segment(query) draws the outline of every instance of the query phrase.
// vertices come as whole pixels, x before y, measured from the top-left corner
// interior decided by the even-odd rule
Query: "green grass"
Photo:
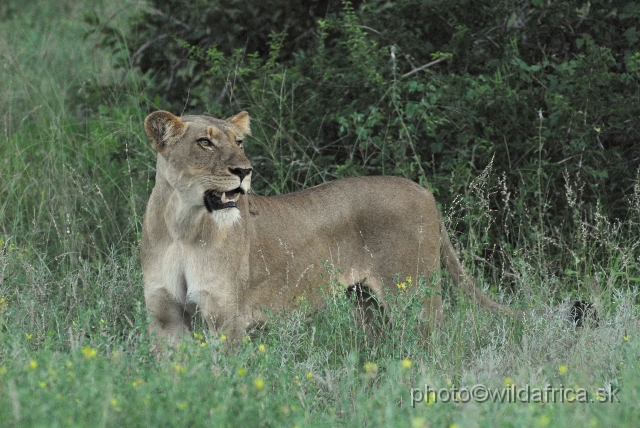
[[[107,18],[127,4],[124,0],[77,2],[30,1],[31,8],[1,9],[0,44],[4,65],[0,70],[1,105],[0,164],[0,420],[3,426],[453,426],[635,426],[640,418],[640,318],[637,308],[638,259],[633,259],[638,234],[638,190],[628,219],[585,218],[575,191],[580,183],[567,182],[567,200],[575,200],[574,238],[554,236],[552,230],[539,231],[538,242],[524,242],[517,251],[498,250],[513,268],[489,278],[478,277],[480,285],[496,284],[502,275],[509,277],[516,293],[491,288],[494,297],[514,306],[544,308],[544,314],[523,323],[480,311],[451,287],[445,276],[445,321],[427,343],[421,336],[416,304],[407,306],[402,322],[394,324],[381,339],[371,340],[353,321],[350,301],[340,294],[319,313],[304,308],[289,314],[273,314],[265,331],[257,333],[232,352],[225,340],[196,326],[197,335],[161,362],[151,357],[138,254],[141,214],[153,183],[154,157],[140,126],[149,110],[140,79],[132,74],[121,92],[85,92],[88,81],[119,81],[109,53],[95,48],[96,39],[84,37],[83,13],[95,11]],[[583,387],[591,393],[610,384],[619,389],[620,403],[440,403],[411,405],[411,388],[470,387],[479,383],[495,389],[514,382],[515,386]],[[489,229],[496,227],[488,210],[474,216],[493,191],[474,181],[475,207],[462,201],[447,210],[448,218],[473,224],[467,247],[459,249],[470,272],[483,272],[484,261],[470,258]],[[552,310],[552,299],[570,298],[570,294],[592,300],[599,309],[600,326],[577,329]],[[548,274],[556,261],[548,256],[551,245],[576,260],[563,278]],[[133,7],[115,14],[113,24],[121,26]]]

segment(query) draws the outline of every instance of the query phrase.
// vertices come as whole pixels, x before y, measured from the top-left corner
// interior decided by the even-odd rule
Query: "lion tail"
[[[474,281],[467,275],[450,240],[441,215],[439,214],[441,241],[441,257],[444,265],[452,277],[457,286],[461,288],[467,296],[483,307],[493,312],[502,313],[518,318],[523,319],[527,318],[528,313],[524,311],[516,310],[510,308],[493,301],[476,286]],[[578,300],[575,300],[554,306],[551,310],[552,313],[560,314],[568,321],[580,328],[586,323],[594,327],[599,326],[599,316],[594,304],[590,302]],[[533,313],[538,316],[546,315],[544,310],[537,310]]]
[[[472,279],[467,275],[451,242],[443,222],[441,214],[439,214],[441,241],[441,256],[443,264],[452,277],[457,286],[461,288],[467,296],[484,308],[494,312],[506,314],[513,316],[520,317],[525,314],[520,311],[514,310],[498,303],[492,300],[477,287]]]

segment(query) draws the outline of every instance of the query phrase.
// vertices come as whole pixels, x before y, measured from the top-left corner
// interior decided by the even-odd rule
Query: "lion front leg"
[[[180,302],[165,288],[159,288],[145,296],[146,306],[150,314],[149,333],[152,339],[152,350],[156,355],[162,352],[162,345],[176,346],[181,340],[183,336],[191,332],[190,321],[191,316],[186,310],[185,305]]]
[[[227,301],[221,296],[215,296],[204,290],[188,295],[188,299],[191,304],[195,303],[196,308],[195,313],[199,315],[206,323],[212,336],[224,335],[232,345],[238,344],[246,333],[248,323],[247,317],[240,314],[233,302]]]

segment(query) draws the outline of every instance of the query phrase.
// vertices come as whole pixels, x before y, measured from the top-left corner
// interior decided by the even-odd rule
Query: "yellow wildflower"
[[[378,368],[377,364],[373,363],[367,362],[364,367],[366,373],[377,373]]]
[[[118,406],[119,402],[116,398],[112,398],[110,401],[112,407],[114,411],[119,412],[121,412],[121,408]]]
[[[260,390],[264,388],[264,381],[259,377],[254,380],[254,385],[257,390]]]
[[[542,415],[539,419],[539,425],[541,426],[545,426],[549,425],[550,421],[550,418],[546,415]]]
[[[427,426],[423,418],[412,418],[411,421],[412,427],[415,428],[421,428]]]
[[[97,350],[93,348],[89,347],[83,347],[81,351],[85,359],[90,359],[94,358],[97,354]]]

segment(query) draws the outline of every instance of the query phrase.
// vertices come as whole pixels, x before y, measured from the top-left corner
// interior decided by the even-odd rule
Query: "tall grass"
[[[65,268],[75,269],[82,260],[95,260],[108,255],[111,247],[120,249],[135,245],[144,201],[143,190],[147,188],[153,173],[153,157],[141,142],[138,124],[144,116],[133,97],[129,97],[129,103],[101,107],[91,112],[81,107],[97,96],[109,103],[116,95],[86,93],[85,88],[91,82],[113,80],[114,74],[108,52],[97,49],[91,37],[83,42],[87,29],[82,20],[83,13],[95,11],[118,20],[125,2],[63,2],[38,2],[3,23],[1,40],[6,60],[0,85],[3,102],[0,113],[4,121],[4,136],[2,143],[4,158],[0,184],[3,196],[0,206],[0,230],[6,240],[10,239],[23,250],[44,256],[51,272],[65,272]]]
[[[481,311],[453,288],[446,274],[438,277],[444,286],[445,320],[428,341],[422,338],[418,306],[410,301],[416,287],[407,290],[407,305],[378,339],[369,337],[354,317],[353,304],[346,295],[329,296],[325,310],[314,312],[302,304],[297,312],[272,314],[265,329],[247,338],[233,353],[222,336],[212,335],[196,322],[194,337],[161,362],[150,356],[137,247],[142,211],[153,183],[154,159],[139,125],[147,112],[141,80],[132,75],[123,92],[87,93],[84,83],[97,79],[119,81],[107,53],[96,49],[91,37],[84,40],[83,12],[91,10],[108,17],[128,4],[124,1],[32,1],[32,7],[3,18],[0,27],[0,48],[6,65],[0,68],[0,115],[3,119],[0,166],[0,422],[10,426],[188,426],[577,426],[634,426],[640,418],[639,324],[637,283],[640,188],[637,184],[628,219],[610,219],[598,213],[588,217],[580,199],[580,180],[566,176],[566,198],[573,211],[571,236],[560,236],[540,223],[532,205],[507,192],[490,168],[468,184],[466,192],[444,211],[451,227],[464,222],[467,233],[458,249],[468,270],[493,297],[511,305],[544,310],[524,323]],[[494,403],[443,403],[410,405],[411,388],[469,386],[478,383],[493,387],[513,385],[584,387],[591,392],[610,384],[620,389],[618,404]],[[483,248],[493,228],[507,228],[512,236],[528,236],[510,223],[497,224],[488,200],[497,197],[504,202],[502,209],[527,220],[519,228],[537,227],[536,242],[516,238],[517,246]],[[593,300],[599,312],[599,325],[578,329],[553,307],[557,302],[577,297]],[[288,125],[255,104],[250,113],[286,132]],[[287,189],[288,167],[281,164],[281,182],[271,183],[274,193]],[[136,10],[131,7],[114,16],[115,23]],[[276,147],[285,140],[253,142]],[[565,276],[554,275],[558,263],[565,269]],[[274,88],[264,87],[264,94],[278,95]]]

